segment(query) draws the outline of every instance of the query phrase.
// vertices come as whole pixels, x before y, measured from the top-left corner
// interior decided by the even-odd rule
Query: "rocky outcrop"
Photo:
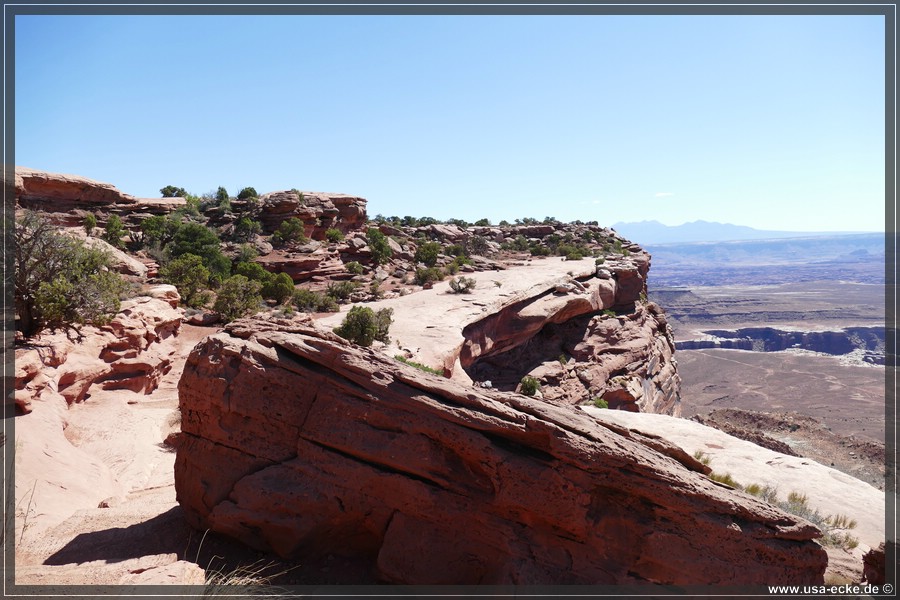
[[[108,214],[117,214],[131,226],[138,226],[144,217],[167,214],[185,205],[185,198],[138,198],[122,192],[111,184],[95,181],[81,176],[52,173],[16,166],[15,171],[15,192],[17,205],[23,208],[42,212],[46,218],[61,226],[80,227],[88,212],[97,213],[99,225],[103,226]]]
[[[273,233],[283,221],[293,217],[299,218],[304,224],[306,235],[319,241],[325,238],[325,231],[330,228],[335,228],[344,233],[359,229],[366,223],[366,200],[362,198],[343,194],[291,190],[266,193],[259,198],[259,220],[265,232]]]
[[[127,389],[148,394],[157,387],[160,378],[171,368],[170,356],[174,351],[174,339],[180,327],[183,313],[163,300],[147,297],[138,297],[122,302],[120,310],[108,325],[99,328],[84,327],[84,340],[77,344],[61,333],[45,334],[28,345],[16,349],[16,404],[22,414],[30,412],[32,402],[46,393],[63,395],[68,404],[83,401],[94,384],[106,389]]]
[[[708,469],[672,444],[618,426],[598,423],[576,411],[512,393],[475,389],[407,367],[373,350],[356,347],[298,320],[278,323],[244,319],[205,339],[191,352],[178,388],[183,427],[175,465],[177,498],[192,526],[222,533],[288,558],[332,554],[367,558],[378,581],[406,584],[597,584],[646,583],[685,584],[821,583],[827,557],[813,540],[819,532],[808,523],[706,478]]]
[[[664,313],[656,304],[641,301],[649,268],[649,255],[639,254],[632,258],[610,262],[593,277],[572,280],[540,295],[509,305],[466,327],[463,331],[465,342],[460,351],[460,364],[474,381],[489,381],[496,387],[513,390],[525,373],[540,380],[542,399],[565,404],[578,404],[598,398],[605,399],[611,408],[680,415],[680,381],[673,358],[674,339]]]

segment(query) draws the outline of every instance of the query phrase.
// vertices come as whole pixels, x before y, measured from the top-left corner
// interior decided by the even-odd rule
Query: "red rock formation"
[[[275,231],[282,221],[295,217],[304,222],[306,236],[319,240],[324,239],[326,230],[333,227],[344,233],[359,229],[366,223],[366,199],[342,194],[303,191],[302,197],[295,191],[280,191],[263,194],[259,200],[259,219],[265,232],[270,233]]]
[[[81,226],[86,212],[97,212],[102,225],[106,214],[117,214],[135,227],[144,217],[169,213],[185,204],[184,198],[139,198],[123,193],[111,184],[95,181],[81,176],[51,173],[16,166],[15,171],[15,183],[16,203],[22,208],[40,211],[53,222],[64,226]]]
[[[230,535],[254,547],[293,557],[333,554],[367,557],[378,580],[403,584],[620,584],[625,583],[706,584],[821,583],[828,557],[813,540],[819,533],[811,524],[704,477],[705,467],[673,445],[617,426],[601,424],[576,411],[510,393],[475,389],[424,373],[302,323],[243,320],[204,340],[192,351],[179,384],[182,430],[175,470],[177,496],[191,525]]]
[[[125,389],[148,393],[157,387],[159,380],[171,367],[170,355],[174,352],[174,339],[180,327],[183,313],[165,301],[148,297],[139,297],[122,302],[121,310],[108,325],[98,328],[89,326],[84,328],[85,338],[76,345],[62,333],[44,334],[26,346],[16,349],[16,403],[22,413],[29,412],[31,402],[46,392],[59,393],[70,404],[83,401],[93,384],[101,385],[105,389]]]

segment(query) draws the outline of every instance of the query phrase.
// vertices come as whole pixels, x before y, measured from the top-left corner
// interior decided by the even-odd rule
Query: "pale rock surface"
[[[690,420],[655,414],[638,414],[583,406],[582,410],[601,422],[618,424],[631,430],[659,437],[674,444],[690,454],[700,451],[710,456],[712,471],[721,474],[730,474],[734,480],[743,485],[755,484],[776,486],[783,501],[791,491],[806,494],[810,507],[818,511],[824,516],[842,514],[856,520],[859,525],[849,532],[861,542],[851,553],[857,568],[861,567],[863,554],[871,548],[875,548],[885,540],[885,493],[860,480],[807,458],[786,455],[769,450]]]

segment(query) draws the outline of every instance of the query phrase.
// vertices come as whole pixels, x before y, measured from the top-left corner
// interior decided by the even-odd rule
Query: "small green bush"
[[[163,281],[175,286],[178,290],[184,304],[190,307],[197,308],[204,306],[209,302],[210,297],[209,293],[205,291],[209,285],[210,272],[203,264],[201,257],[188,253],[174,259],[160,269],[160,276]]]
[[[303,288],[299,288],[294,291],[292,299],[293,303],[299,311],[308,313],[321,312],[337,312],[338,305],[334,298],[321,293],[316,292]]]
[[[269,278],[264,282],[261,291],[263,297],[275,300],[279,304],[283,304],[293,298],[294,286],[293,279],[286,273],[282,272]]]
[[[392,250],[386,236],[377,228],[368,228],[366,236],[368,246],[371,252],[372,260],[377,266],[388,261],[393,254]]]
[[[258,310],[263,302],[260,293],[262,286],[260,282],[249,279],[242,275],[234,275],[223,281],[213,306],[213,310],[219,314],[224,321],[228,322]]]
[[[356,305],[352,307],[340,325],[333,331],[338,335],[360,346],[368,347],[376,340],[388,344],[390,340],[388,334],[389,327],[392,322],[393,309],[387,308],[381,309],[377,312],[368,307]]]
[[[247,200],[253,198],[258,198],[258,194],[254,187],[244,187],[238,194],[237,198],[241,200]]]
[[[440,268],[436,267],[431,267],[423,268],[421,267],[416,269],[415,274],[415,283],[419,285],[424,285],[430,282],[435,282],[443,280],[443,274]]]
[[[358,289],[358,284],[350,281],[343,281],[339,282],[330,282],[325,293],[331,297],[338,301],[343,301],[348,299],[352,293]]]
[[[358,275],[364,273],[364,268],[358,261],[352,261],[345,264],[347,271],[354,275]]]
[[[476,279],[461,276],[450,280],[449,285],[452,291],[457,294],[468,293],[476,286]]]
[[[325,237],[328,242],[334,243],[338,242],[344,239],[344,234],[339,230],[335,228],[328,228],[325,233]]]
[[[121,239],[126,233],[120,217],[114,214],[109,216],[105,227],[105,231],[102,238],[111,245],[120,249],[124,247],[124,244]]]
[[[595,407],[603,409],[608,409],[608,402],[602,398],[601,397],[597,397],[593,399],[593,403]]]
[[[303,221],[296,217],[292,217],[281,222],[271,238],[272,245],[280,246],[294,242],[305,243],[309,240],[306,235]]]
[[[87,235],[91,236],[93,232],[97,225],[97,220],[96,216],[92,213],[88,213],[84,219],[83,226]]]
[[[423,263],[428,267],[434,267],[442,248],[440,244],[436,242],[426,242],[417,248],[414,258],[415,262],[419,263]]]
[[[520,382],[520,389],[522,394],[528,396],[534,396],[540,388],[540,384],[539,380],[531,376],[525,375]]]

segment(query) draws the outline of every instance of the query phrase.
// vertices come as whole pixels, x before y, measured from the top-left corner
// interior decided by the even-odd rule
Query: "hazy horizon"
[[[158,16],[19,15],[15,17],[15,164],[103,181],[137,197],[158,197],[160,188],[173,184],[199,196],[224,185],[232,195],[249,185],[261,192],[291,189],[346,193],[367,198],[370,214],[500,221],[551,216],[563,221],[690,223],[699,219],[776,231],[885,231],[884,16],[646,15],[622,16],[224,15]]]

